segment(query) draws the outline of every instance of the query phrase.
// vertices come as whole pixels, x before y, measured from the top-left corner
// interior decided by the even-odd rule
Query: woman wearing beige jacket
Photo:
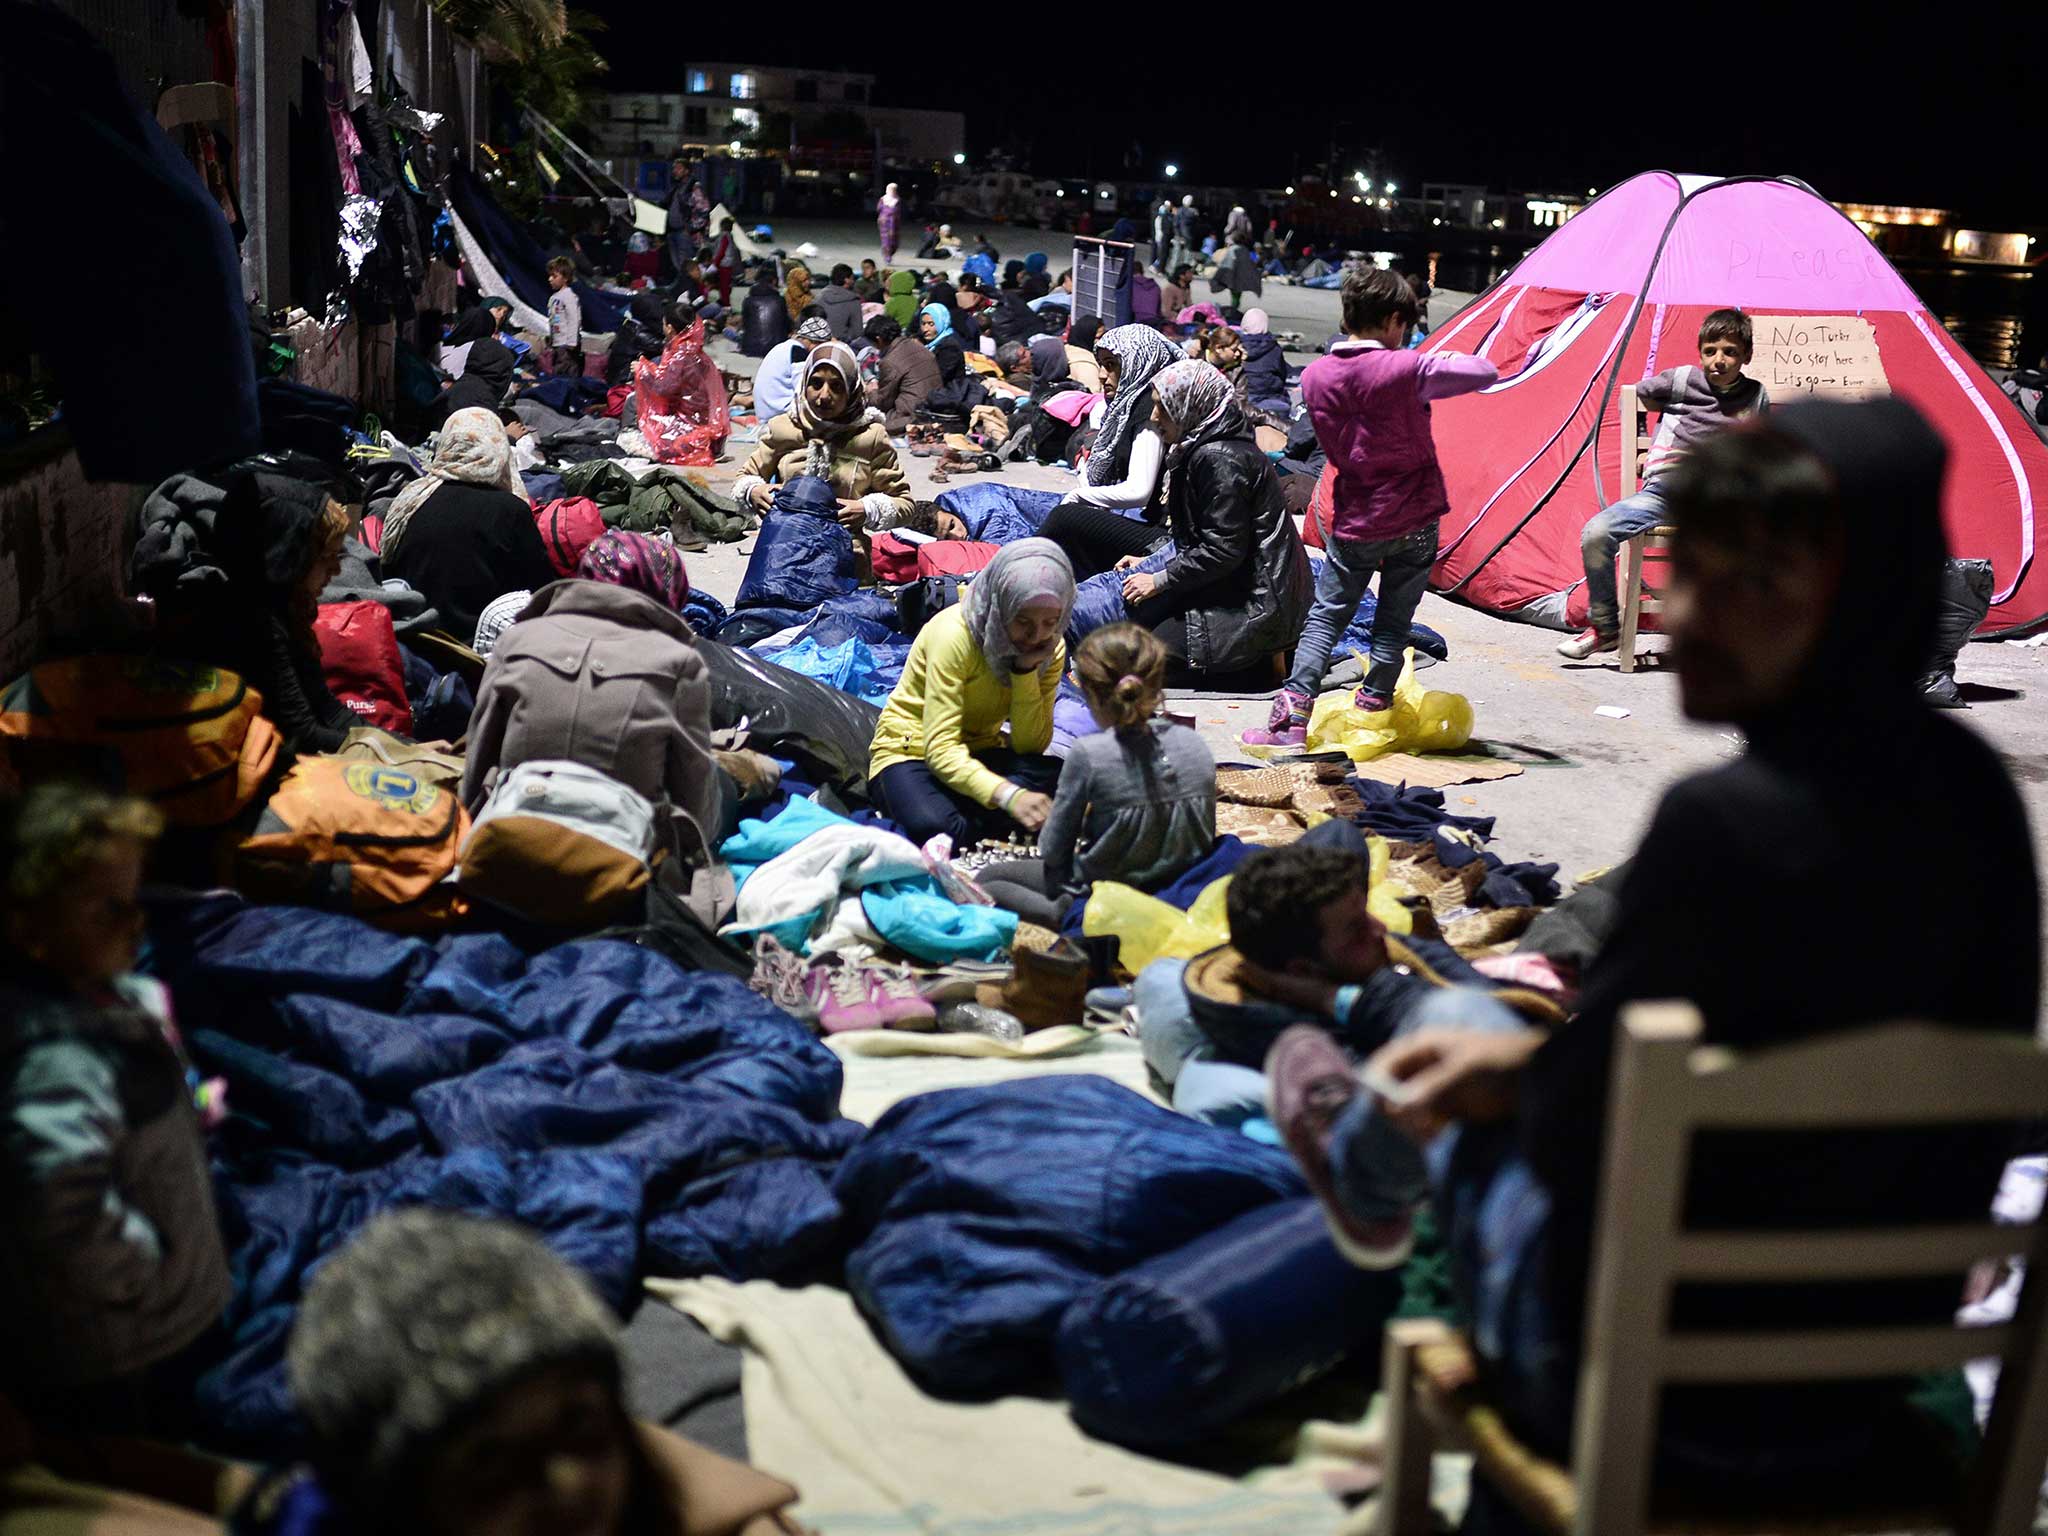
[[[771,503],[773,484],[809,474],[829,481],[840,500],[840,522],[858,535],[898,526],[914,508],[905,474],[882,421],[868,412],[858,364],[850,348],[830,341],[815,348],[803,367],[797,397],[788,412],[769,421],[734,486],[734,495],[764,513]]]

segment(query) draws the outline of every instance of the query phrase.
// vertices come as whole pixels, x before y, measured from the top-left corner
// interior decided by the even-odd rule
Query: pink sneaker
[[[1314,700],[1288,689],[1282,689],[1275,696],[1267,726],[1241,732],[1240,743],[1249,747],[1299,749],[1306,746],[1309,720]]]
[[[836,955],[828,955],[812,966],[805,981],[805,987],[811,1008],[821,1029],[828,1033],[879,1028],[884,1021],[876,1005],[868,977],[860,967],[849,964]]]
[[[1360,712],[1373,713],[1384,712],[1391,709],[1393,701],[1390,696],[1362,686],[1355,690],[1352,699],[1352,707]]]
[[[1339,1195],[1329,1145],[1338,1118],[1364,1090],[1353,1062],[1325,1031],[1300,1023],[1281,1032],[1264,1060],[1268,1118],[1295,1158],[1310,1189],[1320,1202],[1334,1245],[1355,1266],[1370,1270],[1394,1269],[1405,1263],[1413,1250],[1413,1221],[1406,1213],[1379,1220],[1365,1220],[1348,1209]]]
[[[937,1009],[921,995],[914,980],[908,972],[896,966],[869,967],[866,972],[871,1002],[883,1027],[922,1031],[936,1029]]]

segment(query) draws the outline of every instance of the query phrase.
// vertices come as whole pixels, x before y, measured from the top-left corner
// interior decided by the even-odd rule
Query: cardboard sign
[[[1805,397],[1859,399],[1891,393],[1870,320],[1853,316],[1753,315],[1754,356],[1743,371],[1762,382],[1774,405]]]

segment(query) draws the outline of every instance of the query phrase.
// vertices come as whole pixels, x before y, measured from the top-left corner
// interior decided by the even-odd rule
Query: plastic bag
[[[1117,936],[1119,966],[1135,974],[1160,957],[1187,959],[1228,942],[1227,893],[1230,877],[1226,876],[1206,886],[1186,913],[1130,886],[1110,881],[1097,882],[1083,912],[1083,933],[1090,937]]]
[[[705,356],[702,322],[696,320],[687,330],[671,335],[657,359],[640,359],[632,366],[639,428],[661,463],[708,467],[714,463],[730,429],[729,403],[718,366]]]
[[[821,646],[815,638],[804,637],[783,651],[768,654],[767,658],[776,665],[827,684],[841,691],[878,705],[887,701],[893,682],[880,680],[877,659],[867,644],[857,638],[848,638],[835,645]]]
[[[1415,681],[1413,651],[1407,651],[1390,710],[1369,713],[1353,708],[1348,690],[1320,695],[1311,714],[1307,743],[1310,751],[1341,750],[1359,763],[1393,752],[1454,752],[1463,749],[1471,739],[1474,723],[1472,705],[1463,695],[1423,688]]]
[[[1965,708],[1954,673],[1958,654],[1987,616],[1995,582],[1990,560],[1951,558],[1946,563],[1942,575],[1934,639],[1920,685],[1921,692],[1935,707]]]

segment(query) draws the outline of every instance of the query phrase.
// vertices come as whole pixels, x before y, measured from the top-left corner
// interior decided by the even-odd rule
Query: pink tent
[[[1494,611],[1570,628],[1586,621],[1579,532],[1592,513],[1619,497],[1619,389],[1664,369],[1696,360],[1697,327],[1712,308],[1740,306],[1756,321],[1760,368],[1768,337],[1868,335],[1888,389],[1926,414],[1951,449],[1943,511],[1953,554],[1991,560],[1995,587],[1985,635],[2020,631],[2048,617],[2048,567],[2034,564],[2037,507],[2048,494],[2048,448],[1857,227],[1808,187],[1790,178],[1707,178],[1651,171],[1606,191],[1426,341],[1425,348],[1476,352],[1498,363],[1503,379],[1489,390],[1435,404],[1434,429],[1451,499],[1432,585]]]

